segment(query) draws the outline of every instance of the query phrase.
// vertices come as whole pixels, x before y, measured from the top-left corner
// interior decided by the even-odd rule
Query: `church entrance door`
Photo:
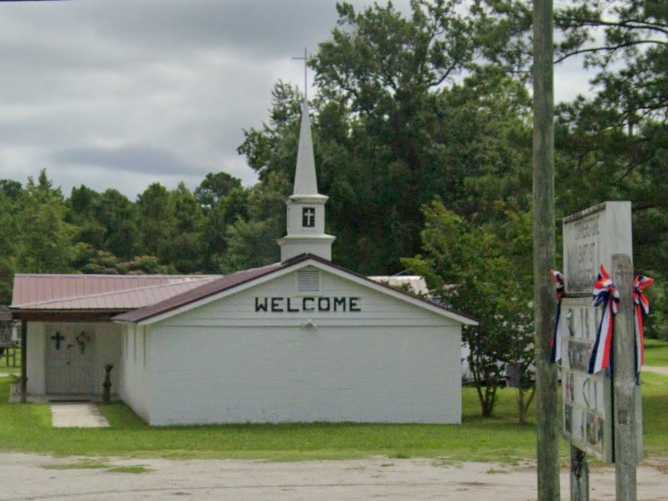
[[[94,342],[95,336],[93,331],[89,328],[78,327],[74,325],[55,325],[47,327],[47,358],[46,385],[48,394],[63,395],[87,395],[92,392],[93,358]]]

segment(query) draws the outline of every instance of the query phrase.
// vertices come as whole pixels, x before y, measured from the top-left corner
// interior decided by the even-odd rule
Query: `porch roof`
[[[13,298],[11,308],[15,310],[46,311],[84,311],[88,310],[103,311],[126,311],[144,307],[183,293],[217,279],[220,275],[59,275],[17,274],[14,281]]]

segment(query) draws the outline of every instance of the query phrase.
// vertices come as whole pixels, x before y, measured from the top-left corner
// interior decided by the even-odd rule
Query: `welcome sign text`
[[[281,297],[255,297],[255,312],[288,313],[313,312],[349,312],[354,313],[361,312],[361,298],[357,297]]]

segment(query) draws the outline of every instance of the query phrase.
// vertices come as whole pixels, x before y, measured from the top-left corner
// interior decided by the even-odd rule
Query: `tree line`
[[[530,2],[522,0],[432,1],[413,0],[408,16],[388,4],[357,10],[346,2],[338,3],[338,24],[309,61],[318,91],[310,102],[320,191],[331,197],[327,207],[328,232],[337,236],[332,258],[342,265],[364,274],[391,274],[407,270],[424,274],[438,297],[481,320],[481,327],[466,333],[475,360],[483,413],[492,414],[500,359],[528,367],[531,362],[531,97],[527,91],[530,77]],[[23,184],[8,180],[0,181],[0,296],[8,301],[12,272],[152,273],[224,273],[279,260],[277,240],[285,231],[285,199],[289,195],[296,161],[301,93],[292,85],[278,81],[272,91],[272,104],[263,126],[244,130],[244,140],[238,149],[260,180],[249,189],[223,171],[211,173],[192,191],[182,184],[172,191],[155,182],[133,201],[112,188],[100,193],[82,185],[65,194],[53,186],[45,172]],[[578,56],[591,77],[590,93],[556,107],[556,202],[558,218],[605,200],[632,200],[635,268],[655,278],[658,285],[651,291],[654,311],[649,334],[667,336],[665,288],[668,266],[668,175],[668,10],[662,2],[624,0],[605,2],[574,1],[557,11],[557,63]]]

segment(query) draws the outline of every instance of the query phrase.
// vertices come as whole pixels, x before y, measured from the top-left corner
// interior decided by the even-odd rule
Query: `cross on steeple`
[[[308,67],[307,62],[308,64],[308,53],[305,47],[303,56],[296,56],[291,59],[296,60],[304,60],[304,100],[306,101],[308,97],[308,77],[307,73]]]

